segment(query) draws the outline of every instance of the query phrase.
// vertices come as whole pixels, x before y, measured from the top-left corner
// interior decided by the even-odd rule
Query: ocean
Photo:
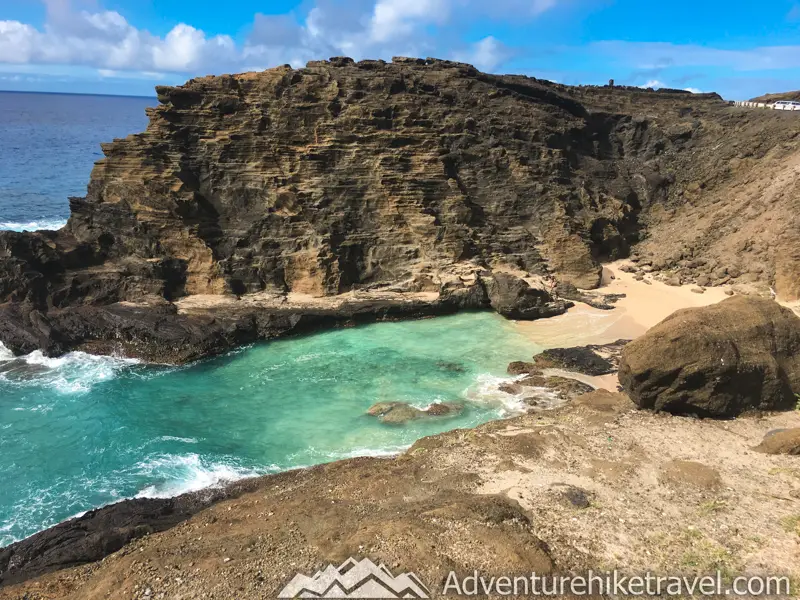
[[[509,361],[528,359],[540,349],[511,323],[490,312],[341,329],[259,344],[183,367],[147,365],[120,358],[74,353],[51,359],[38,352],[16,358],[0,344],[0,526],[0,548],[87,510],[127,498],[170,496],[245,477],[356,456],[395,454],[421,437],[456,428],[469,427],[526,410],[522,399],[497,391]],[[57,228],[67,219],[67,196],[84,194],[93,162],[102,156],[98,144],[145,128],[144,108],[156,102],[150,99],[0,93],[0,227],[7,229]],[[372,403],[397,400],[423,408],[435,402],[462,401],[466,409],[458,416],[419,419],[403,425],[386,425],[365,414]]]
[[[100,144],[144,130],[147,123],[144,108],[158,104],[156,98],[144,98],[0,92],[0,229],[13,230],[59,229],[68,219],[68,196],[84,196],[93,164],[103,157]]]

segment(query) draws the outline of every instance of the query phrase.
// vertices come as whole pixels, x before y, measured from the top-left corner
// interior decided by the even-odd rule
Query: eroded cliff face
[[[483,282],[494,271],[549,276],[585,289],[598,286],[601,261],[624,256],[667,211],[679,206],[700,165],[692,158],[721,140],[719,119],[731,109],[716,96],[609,88],[571,88],[524,77],[484,75],[469,65],[436,60],[396,59],[391,63],[336,58],[297,69],[281,67],[262,72],[195,79],[180,87],[158,87],[160,106],[151,110],[147,131],[102,146],[106,157],[95,165],[86,197],[71,199],[72,215],[65,230],[32,234],[0,233],[0,302],[36,331],[18,349],[38,344],[32,338],[75,327],[61,311],[127,302],[170,302],[192,295],[300,294],[323,298],[355,290],[432,293],[472,287],[457,303],[478,306],[490,303]],[[103,335],[84,322],[80,343]],[[12,326],[0,323],[0,335],[19,337]],[[75,346],[77,337],[68,335],[62,346]]]
[[[53,239],[58,253],[75,252],[69,244],[88,245],[83,263],[103,265],[106,278],[120,272],[140,279],[118,291],[120,300],[147,293],[168,295],[242,293],[271,289],[327,296],[370,285],[408,283],[412,288],[438,290],[440,272],[459,262],[503,263],[534,274],[549,271],[584,288],[598,283],[598,257],[623,252],[636,238],[636,218],[643,206],[657,200],[663,182],[656,165],[644,165],[655,144],[639,140],[643,127],[624,118],[591,114],[581,103],[536,80],[487,76],[467,65],[435,61],[400,60],[390,63],[337,59],[298,70],[282,67],[259,73],[196,79],[178,88],[157,88],[161,105],[151,111],[147,131],[103,146],[106,157],[95,166],[86,199],[72,199],[72,216],[66,230]],[[665,147],[673,143],[660,132],[646,134]],[[79,299],[63,292],[52,300],[56,305]],[[643,160],[634,173],[625,167],[632,160]],[[47,283],[54,290],[62,283],[54,276]]]

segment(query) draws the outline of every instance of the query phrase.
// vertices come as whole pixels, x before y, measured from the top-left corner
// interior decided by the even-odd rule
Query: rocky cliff
[[[598,286],[601,261],[624,256],[659,227],[667,233],[677,222],[682,238],[695,231],[692,209],[753,174],[759,158],[793,153],[800,121],[736,112],[716,96],[616,88],[571,88],[525,77],[487,75],[468,65],[431,59],[396,59],[391,63],[336,58],[299,69],[281,67],[262,72],[193,79],[183,86],[157,88],[160,106],[150,110],[147,131],[102,146],[106,157],[95,165],[85,198],[71,198],[71,219],[61,232],[0,233],[0,340],[18,353],[40,347],[53,354],[76,347],[182,361],[230,345],[291,331],[298,323],[354,316],[322,303],[297,307],[296,298],[336,298],[357,292],[364,301],[355,312],[365,317],[434,313],[468,307],[507,305],[504,299],[490,299],[494,272],[544,276],[585,289]],[[657,268],[685,269],[685,277],[700,276],[716,229],[710,225],[702,240],[673,243]],[[768,283],[783,276],[789,290],[794,257],[782,258],[788,269],[767,257],[756,277]],[[543,316],[564,310],[544,293],[527,316]],[[728,127],[746,129],[731,150]],[[640,251],[657,255],[666,251],[662,238],[657,243]],[[249,304],[228,302],[238,297],[260,299]],[[204,347],[188,355],[179,349],[188,345]]]

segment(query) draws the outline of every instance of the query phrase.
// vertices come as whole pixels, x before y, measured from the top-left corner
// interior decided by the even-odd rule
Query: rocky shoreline
[[[500,392],[517,395],[531,393],[528,415],[487,424],[475,430],[446,433],[419,441],[408,451],[396,459],[360,459],[256,478],[167,499],[133,499],[97,509],[0,550],[0,586],[13,586],[54,572],[100,561],[140,540],[178,527],[218,506],[271,489],[291,489],[297,482],[317,478],[321,485],[335,485],[331,472],[363,470],[362,478],[370,478],[390,464],[403,471],[410,460],[416,477],[426,470],[442,467],[424,457],[430,448],[442,448],[437,460],[449,465],[488,430],[495,446],[484,448],[507,461],[518,453],[539,458],[538,441],[525,441],[515,433],[503,443],[497,432],[531,427],[544,433],[541,423],[571,423],[578,417],[594,428],[619,417],[648,421],[656,428],[658,421],[636,412],[647,409],[676,414],[693,414],[680,427],[714,430],[714,421],[696,420],[696,416],[722,418],[741,416],[747,427],[764,420],[800,426],[794,390],[800,390],[800,318],[768,299],[736,296],[713,306],[679,311],[637,340],[545,350],[530,360],[509,363],[508,373],[517,379],[499,387]],[[445,404],[423,411],[398,402],[386,402],[373,406],[367,413],[390,427],[421,418],[435,418],[463,410],[463,405]],[[719,474],[706,462],[684,462],[668,463],[662,476],[665,482],[694,485],[707,492],[720,487]],[[754,451],[777,456],[800,456],[800,427],[769,432]],[[592,506],[592,493],[565,482],[551,487],[578,510]],[[595,388],[574,378],[578,375],[605,376],[619,372],[621,394]],[[556,569],[549,546],[536,541],[534,555],[540,567]],[[554,410],[537,409],[536,389],[557,395],[561,401]],[[470,510],[499,510],[510,515],[518,510],[502,499],[471,506]],[[471,477],[455,486],[462,490],[474,488]],[[283,495],[277,504],[269,504],[270,515],[282,509]],[[608,469],[627,469],[623,463],[608,463]],[[794,496],[800,500],[800,485],[791,484]],[[459,438],[458,446],[450,446],[445,440]],[[782,409],[789,412],[768,414],[763,411]],[[565,442],[584,446],[568,436]],[[699,339],[706,347],[694,348]],[[547,374],[556,369],[562,376]],[[498,543],[511,543],[513,536]],[[486,457],[477,462],[486,467]]]
[[[783,160],[799,126],[784,115],[737,112],[715,95],[605,87],[570,87],[526,77],[486,75],[466,64],[430,59],[396,58],[392,63],[335,58],[296,69],[281,67],[263,72],[195,79],[180,87],[161,87],[146,131],[102,146],[106,157],[95,165],[85,198],[72,198],[68,226],[56,232],[0,232],[0,341],[19,355],[38,349],[51,356],[75,349],[126,355],[156,362],[185,362],[239,345],[300,330],[372,319],[423,316],[490,306],[514,320],[536,318],[564,312],[556,297],[594,302],[583,290],[599,286],[603,262],[634,254],[639,269],[663,272],[665,279],[711,285],[738,281],[775,289],[783,299],[797,298],[794,248],[791,186],[794,162]],[[726,241],[690,223],[707,203],[712,208],[743,186],[736,197],[751,203],[760,220],[725,220]],[[323,304],[307,308],[291,303],[293,295],[334,298],[356,293],[363,301],[329,310]],[[490,300],[491,286],[507,275],[539,281],[530,291],[499,290],[512,299]],[[778,216],[774,246],[753,243],[761,234],[747,228]],[[257,300],[188,309],[181,301],[208,296]],[[753,258],[745,270],[729,254],[728,241]],[[771,200],[752,200],[768,179]],[[661,238],[680,232],[681,244],[668,244]],[[437,300],[418,302],[417,294],[438,296]],[[727,144],[734,125],[737,142]]]
[[[800,318],[762,295],[799,299],[797,182],[800,122],[776,111],[739,111],[714,95],[598,87],[573,88],[525,77],[488,75],[464,64],[426,58],[355,62],[342,57],[256,73],[194,79],[181,87],[160,87],[147,131],[104,145],[85,198],[72,198],[70,223],[59,232],[0,233],[0,341],[17,355],[39,350],[52,357],[76,350],[179,365],[263,339],[358,323],[491,309],[512,320],[532,320],[561,315],[576,301],[608,311],[621,296],[596,294],[606,262],[628,257],[635,279],[697,286],[697,295],[724,284],[758,293],[675,313],[632,342],[554,349],[509,365],[517,379],[499,392],[525,396],[530,389],[548,389],[564,406],[511,419],[422,439],[396,459],[352,459],[163,500],[131,500],[90,512],[0,551],[0,598],[130,598],[259,597],[276,592],[292,575],[361,554],[416,573],[434,588],[448,570],[567,572],[589,568],[799,575],[799,471]],[[372,415],[387,422],[441,416],[387,402]],[[611,378],[618,371],[622,392],[595,389],[576,375]]]

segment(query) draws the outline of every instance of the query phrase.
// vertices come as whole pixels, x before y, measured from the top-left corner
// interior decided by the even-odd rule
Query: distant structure
[[[615,84],[615,83],[614,79],[610,79],[609,82],[609,87],[613,88]]]

